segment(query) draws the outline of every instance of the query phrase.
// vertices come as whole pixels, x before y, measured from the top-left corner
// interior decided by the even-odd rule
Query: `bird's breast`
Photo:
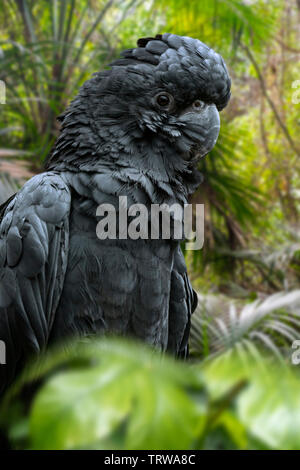
[[[109,239],[99,240],[96,232],[97,222],[96,218],[79,213],[74,209],[71,214],[70,227],[70,244],[68,264],[63,291],[53,331],[53,337],[77,334],[86,335],[108,332],[134,336],[165,349],[167,345],[170,286],[174,247],[168,240],[113,240]]]

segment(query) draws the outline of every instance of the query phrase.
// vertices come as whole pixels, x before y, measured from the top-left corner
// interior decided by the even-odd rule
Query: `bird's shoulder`
[[[12,268],[17,267],[22,271],[24,275],[31,276],[35,275],[45,263],[48,256],[49,243],[54,234],[56,228],[61,227],[65,222],[70,210],[71,196],[69,187],[62,177],[54,172],[38,174],[25,183],[19,192],[9,201],[3,212],[2,219],[0,223],[0,267],[8,267]]]

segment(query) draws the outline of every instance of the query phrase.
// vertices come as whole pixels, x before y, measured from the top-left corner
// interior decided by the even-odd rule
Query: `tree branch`
[[[241,45],[249,59],[254,67],[257,74],[257,77],[260,83],[263,94],[265,97],[273,112],[276,119],[292,150],[300,157],[300,150],[296,147],[295,143],[288,130],[281,118],[275,104],[270,97],[267,90],[266,85],[258,64],[255,59],[249,48],[246,45],[242,44]]]

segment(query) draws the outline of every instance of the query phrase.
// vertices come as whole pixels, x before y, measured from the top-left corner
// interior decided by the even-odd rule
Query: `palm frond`
[[[160,8],[165,7],[169,29],[179,34],[193,35],[209,42],[212,47],[218,46],[222,49],[228,49],[228,47],[235,49],[238,45],[242,36],[245,42],[257,47],[262,41],[269,37],[274,27],[274,19],[271,12],[265,5],[265,12],[266,16],[263,16],[261,9],[257,4],[248,5],[238,0],[201,0],[201,2],[194,0],[187,2],[183,0],[160,1],[155,4]]]
[[[299,338],[300,332],[300,289],[289,292],[279,292],[268,297],[245,305],[241,309],[237,302],[225,300],[223,296],[199,296],[199,305],[193,316],[190,344],[192,355],[208,356],[235,349],[256,353],[258,349],[266,349],[279,357],[284,357],[285,350],[290,348],[293,341]]]
[[[15,135],[18,145],[32,152],[31,159],[37,168],[48,153],[57,135],[56,117],[60,114],[84,80],[93,72],[111,61],[112,48],[107,47],[107,43],[103,38],[104,32],[109,31],[120,18],[126,18],[128,6],[133,8],[139,0],[99,0],[96,4],[87,0],[65,0],[33,2],[23,0],[16,2],[10,1],[4,2],[3,9],[0,14],[5,19],[1,41],[0,70],[0,79],[6,83],[6,105],[2,112],[1,121],[14,122],[22,129]],[[120,39],[114,36],[114,46]]]

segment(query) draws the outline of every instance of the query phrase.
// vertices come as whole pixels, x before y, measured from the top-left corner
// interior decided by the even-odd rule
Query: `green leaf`
[[[184,388],[198,384],[198,390],[201,389],[200,381],[196,381],[188,366],[184,368],[167,358],[163,359],[142,347],[137,347],[127,344],[117,344],[99,341],[97,346],[85,346],[84,356],[92,359],[89,367],[63,371],[49,379],[37,394],[33,404],[30,420],[30,428],[31,448],[38,449],[110,448],[141,449],[189,449],[204,428],[205,402],[201,399],[193,400]]]
[[[285,450],[299,450],[300,446],[300,379],[298,375],[294,373],[286,367],[279,367],[268,373],[259,372],[253,380],[246,391],[242,393],[237,402],[238,410],[238,414],[241,421],[247,428],[249,433],[270,448]]]
[[[243,380],[248,384],[237,396],[235,402],[232,407],[232,411],[240,424],[247,430],[247,434],[252,442],[260,443],[260,447],[274,449],[300,449],[300,382],[299,371],[277,361],[261,357],[259,361],[253,361],[249,355],[243,360],[236,354],[226,353],[216,359],[209,361],[200,368],[201,372],[204,376],[210,395],[214,400],[220,400],[232,387],[236,383]],[[225,418],[221,414],[220,421]]]
[[[246,428],[240,421],[232,411],[226,410],[221,415],[214,426],[218,427],[222,427],[226,430],[232,441],[238,449],[246,449],[248,444],[248,440],[247,435]]]

